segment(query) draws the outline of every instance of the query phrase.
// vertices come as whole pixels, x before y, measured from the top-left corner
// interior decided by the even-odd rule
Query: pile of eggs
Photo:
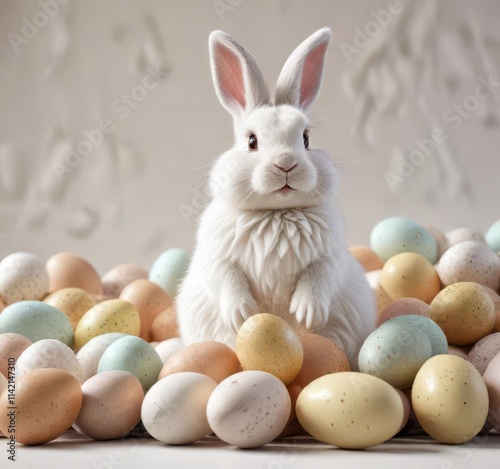
[[[239,330],[234,349],[213,340],[184,346],[177,330],[175,302],[178,287],[189,265],[189,255],[181,249],[171,249],[162,254],[148,271],[135,264],[119,264],[101,278],[90,262],[72,253],[57,253],[45,262],[25,251],[9,255],[0,262],[0,433],[26,445],[41,444],[57,438],[71,428],[95,440],[119,439],[139,427],[166,445],[191,444],[213,433],[228,444],[243,448],[257,448],[278,438],[306,432],[321,442],[342,448],[361,449],[380,444],[409,429],[421,429],[440,443],[465,443],[482,431],[500,431],[500,220],[484,236],[476,230],[462,228],[445,234],[401,216],[381,221],[371,232],[370,246],[354,246],[349,249],[364,269],[377,301],[377,328],[366,338],[358,357],[358,369],[352,370],[342,348],[318,334],[298,332],[281,318],[262,312],[247,319]]]

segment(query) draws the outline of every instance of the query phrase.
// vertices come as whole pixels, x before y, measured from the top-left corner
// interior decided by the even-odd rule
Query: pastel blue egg
[[[404,324],[422,332],[429,338],[432,348],[432,356],[442,354],[448,354],[448,342],[445,334],[436,322],[431,319],[424,316],[416,315],[401,315],[403,316],[395,317],[385,322],[388,323],[393,323]]]
[[[375,376],[400,389],[405,389],[411,387],[416,375],[420,368],[432,355],[432,347],[429,339],[421,330],[404,324],[394,323],[388,324],[388,320],[367,337],[360,350],[358,358],[358,365],[361,372]]]
[[[178,289],[188,269],[190,258],[187,252],[180,248],[169,249],[159,256],[152,266],[149,273],[149,280],[161,286],[173,299],[177,294]]]
[[[488,230],[485,235],[486,242],[494,252],[500,252],[500,220],[497,220]]]
[[[7,307],[0,313],[0,333],[17,333],[26,337],[34,342],[44,339],[56,339],[71,347],[73,340],[73,330],[69,318],[57,308],[40,301],[32,300],[15,302]]]
[[[384,261],[385,261],[397,254],[405,252],[413,252],[422,255],[432,264],[436,262],[438,254],[438,247],[435,239],[429,231],[409,218],[397,216],[385,219],[378,223],[372,230],[370,237],[370,243],[371,247],[379,256]]]
[[[121,370],[130,372],[138,378],[145,390],[147,390],[157,382],[158,376],[163,366],[163,362],[153,346],[141,338],[134,336],[126,336],[115,341],[108,346],[100,358],[97,370],[97,373],[112,370]]]

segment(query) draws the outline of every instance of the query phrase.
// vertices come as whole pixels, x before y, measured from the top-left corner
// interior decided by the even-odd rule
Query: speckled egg
[[[16,361],[25,349],[29,347],[32,343],[32,341],[22,335],[15,333],[4,333],[0,335],[0,373],[7,378],[7,368],[9,359]]]
[[[289,385],[295,378],[301,369],[303,361],[303,350],[301,341],[295,330],[282,318],[267,313],[253,315],[245,321],[238,332],[236,340],[236,353],[241,364],[245,370],[259,370],[269,372],[281,379],[285,385]]]
[[[148,272],[137,264],[129,263],[119,264],[108,271],[102,278],[103,292],[109,299],[114,298],[118,298],[122,290],[129,284],[138,279],[148,279]]]
[[[483,234],[479,231],[475,229],[468,227],[462,227],[450,231],[446,233],[446,238],[448,242],[448,246],[451,247],[462,242],[467,241],[472,241],[485,242]]]
[[[99,362],[102,355],[109,345],[121,338],[126,337],[126,334],[114,332],[116,333],[107,333],[94,337],[81,348],[76,355],[76,357],[80,364],[82,372],[82,382],[84,382],[88,379],[96,374]]]
[[[153,438],[170,445],[177,445],[193,443],[208,435],[211,431],[207,418],[207,404],[210,396],[218,384],[214,380],[203,374],[192,372],[180,372],[166,377],[157,382],[147,393],[142,405],[141,416],[144,427]]]
[[[361,265],[366,272],[381,269],[383,265],[383,262],[377,254],[370,247],[366,246],[353,246],[348,248],[350,252],[353,256]]]
[[[500,258],[485,243],[477,241],[465,241],[449,248],[441,258],[437,267],[438,274],[444,286],[459,282],[476,282],[489,287],[498,292],[500,281]]]
[[[439,259],[445,251],[449,248],[448,241],[445,234],[441,231],[438,229],[434,227],[426,227],[429,232],[433,237],[436,242],[438,250],[437,259],[435,260],[439,260]]]
[[[492,300],[494,304],[496,318],[495,320],[495,324],[493,329],[493,333],[500,332],[500,295],[489,287],[482,285],[481,285],[488,294]]]
[[[416,298],[401,298],[386,306],[378,316],[376,325],[379,326],[386,321],[399,316],[408,315],[418,315],[426,317],[430,317],[430,306],[426,303]]]
[[[329,339],[317,334],[310,333],[301,335],[300,338],[303,350],[303,363],[301,368],[293,383],[303,388],[316,379],[326,374],[344,371],[350,371],[350,367],[348,359],[346,355],[338,345]]]
[[[129,335],[115,341],[107,347],[100,359],[97,372],[99,373],[110,370],[121,370],[130,372],[138,378],[145,390],[148,390],[157,380],[163,364],[159,356],[153,347],[149,343],[138,337]]]
[[[16,408],[15,423],[16,431],[15,436],[17,442],[27,445],[34,445],[46,443],[62,435],[75,421],[79,413],[82,401],[82,394],[80,382],[74,376],[67,372],[59,369],[38,369],[19,377],[16,382],[15,404]],[[0,429],[5,435],[10,422],[8,406],[12,405],[7,398],[7,390],[0,398]]]
[[[140,319],[139,314],[134,305],[127,301],[119,299],[110,299],[97,304],[84,314],[77,325],[75,332],[74,348],[77,351],[90,340],[99,335],[112,332],[120,332],[125,334],[138,335],[140,330]]]
[[[380,315],[384,309],[388,306],[393,303],[393,301],[388,295],[383,288],[379,285],[377,288],[373,289],[373,292],[375,297],[377,309],[377,315]]]
[[[404,408],[402,399],[394,387],[377,377],[361,373],[351,372],[341,372],[323,376],[312,382],[302,391],[297,400],[296,411],[299,421],[305,430],[316,439],[324,443],[347,449],[360,449],[372,447],[393,437],[399,430],[404,418]]]
[[[173,248],[167,250],[158,257],[150,268],[149,275],[149,280],[157,284],[165,290],[171,298],[175,298],[179,287],[188,269],[190,258],[188,254],[185,250],[178,248]]]
[[[172,338],[179,337],[180,333],[179,332],[177,318],[177,314],[175,306],[171,306],[159,313],[152,322],[150,330],[150,340],[160,342]]]
[[[412,390],[412,401],[414,412],[422,428],[432,437],[442,443],[455,444],[465,443],[475,437],[484,426],[488,413],[488,392],[485,384],[480,374],[472,364],[457,356],[448,354],[446,355],[437,355],[429,359],[421,368],[415,378]]]
[[[241,448],[255,448],[266,444],[275,439],[284,429],[290,416],[291,408],[290,396],[283,382],[273,375],[264,371],[254,370],[240,372],[222,381],[211,394],[207,406],[207,416],[210,427],[219,438],[225,442]]]
[[[184,346],[183,342],[181,338],[175,337],[176,338],[167,339],[162,341],[155,345],[155,349],[160,357],[164,365],[168,359],[174,354],[183,348]]]
[[[487,231],[485,237],[485,241],[494,252],[500,253],[500,220],[495,221]]]
[[[22,300],[41,300],[49,291],[49,276],[42,261],[34,254],[27,252],[18,252],[9,255],[2,259],[0,263],[0,295],[5,305],[9,305]]]
[[[162,379],[168,375],[180,372],[189,371],[204,374],[212,378],[218,383],[230,376],[242,370],[241,365],[235,352],[228,346],[222,343],[214,341],[203,341],[186,346],[170,356],[163,366],[158,379]]]
[[[92,377],[82,385],[83,398],[80,412],[73,426],[79,432],[95,440],[106,440],[120,438],[132,430],[140,422],[141,412],[141,407],[144,397],[143,387],[137,377],[128,372],[120,370],[110,370],[98,374]]]
[[[44,339],[57,339],[69,346],[71,346],[73,339],[73,329],[69,320],[63,313],[56,308],[40,301],[33,300],[16,302],[4,309],[0,315],[0,334],[9,332],[23,335],[33,342]]]
[[[68,346],[57,340],[53,339],[43,339],[32,344],[21,354],[16,364],[16,368],[17,376],[21,376],[34,370],[45,368],[56,368],[66,371],[74,376],[80,381],[82,381],[82,372],[80,364],[76,358],[74,353]]]
[[[390,321],[385,323],[366,338],[360,350],[358,358],[359,370],[364,373],[375,376],[400,389],[410,388],[420,367],[432,356],[432,347],[429,338],[418,327],[397,323],[391,323]]]
[[[139,313],[140,319],[140,329],[139,336],[148,342],[150,339],[150,332],[151,326],[156,317],[163,311],[172,305],[172,300],[165,290],[156,284],[146,279],[138,279],[125,286],[120,295],[120,299],[128,301],[134,305]]]
[[[489,402],[488,425],[493,428],[498,432],[500,432],[500,353],[498,353],[489,363],[483,375],[484,381],[488,390]]]
[[[435,297],[430,306],[430,316],[443,330],[450,344],[457,345],[465,345],[473,343],[492,332],[495,321],[495,312],[493,302],[486,291],[481,286],[471,282],[460,282],[447,286]]]
[[[50,292],[70,287],[81,288],[94,295],[103,295],[103,286],[99,275],[93,266],[87,261],[81,257],[75,254],[67,252],[60,252],[49,258],[46,263],[46,267],[50,280]]]
[[[407,252],[413,252],[421,255],[425,258],[432,264],[436,261],[438,250],[436,242],[428,230],[418,224],[409,218],[397,216],[385,219],[378,223],[373,229],[370,236],[370,243],[371,247],[384,262],[397,254]]]
[[[71,287],[58,290],[44,298],[44,302],[57,308],[66,315],[69,319],[74,330],[82,316],[90,309],[97,304],[97,300],[85,290]]]
[[[431,302],[441,288],[439,277],[433,265],[421,255],[411,252],[406,252],[391,257],[384,265],[380,279],[380,285],[392,300],[411,297],[419,299],[427,303]]]
[[[483,375],[490,361],[500,352],[500,333],[493,333],[484,337],[477,342],[469,352],[469,360],[478,370]]]

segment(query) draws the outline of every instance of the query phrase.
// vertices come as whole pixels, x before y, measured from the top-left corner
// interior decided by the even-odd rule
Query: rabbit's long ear
[[[224,108],[232,114],[234,118],[239,118],[243,113],[261,105],[270,104],[269,90],[261,70],[253,55],[233,38],[223,31],[213,31],[209,38],[209,46],[212,77],[217,95]]]
[[[331,39],[332,34],[330,29],[325,27],[317,31],[309,37],[297,47],[287,60],[283,67],[277,82],[275,102],[277,105],[282,104],[288,104],[299,108],[305,112],[309,110],[316,98],[319,92],[322,80],[327,47]]]

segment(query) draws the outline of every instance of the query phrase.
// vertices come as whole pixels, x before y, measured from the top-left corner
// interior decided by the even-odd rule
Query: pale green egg
[[[149,280],[155,283],[164,289],[169,294],[171,298],[175,297],[181,282],[186,274],[189,264],[190,259],[188,254],[185,250],[178,248],[173,248],[167,250],[156,259],[151,268],[149,274]]]

